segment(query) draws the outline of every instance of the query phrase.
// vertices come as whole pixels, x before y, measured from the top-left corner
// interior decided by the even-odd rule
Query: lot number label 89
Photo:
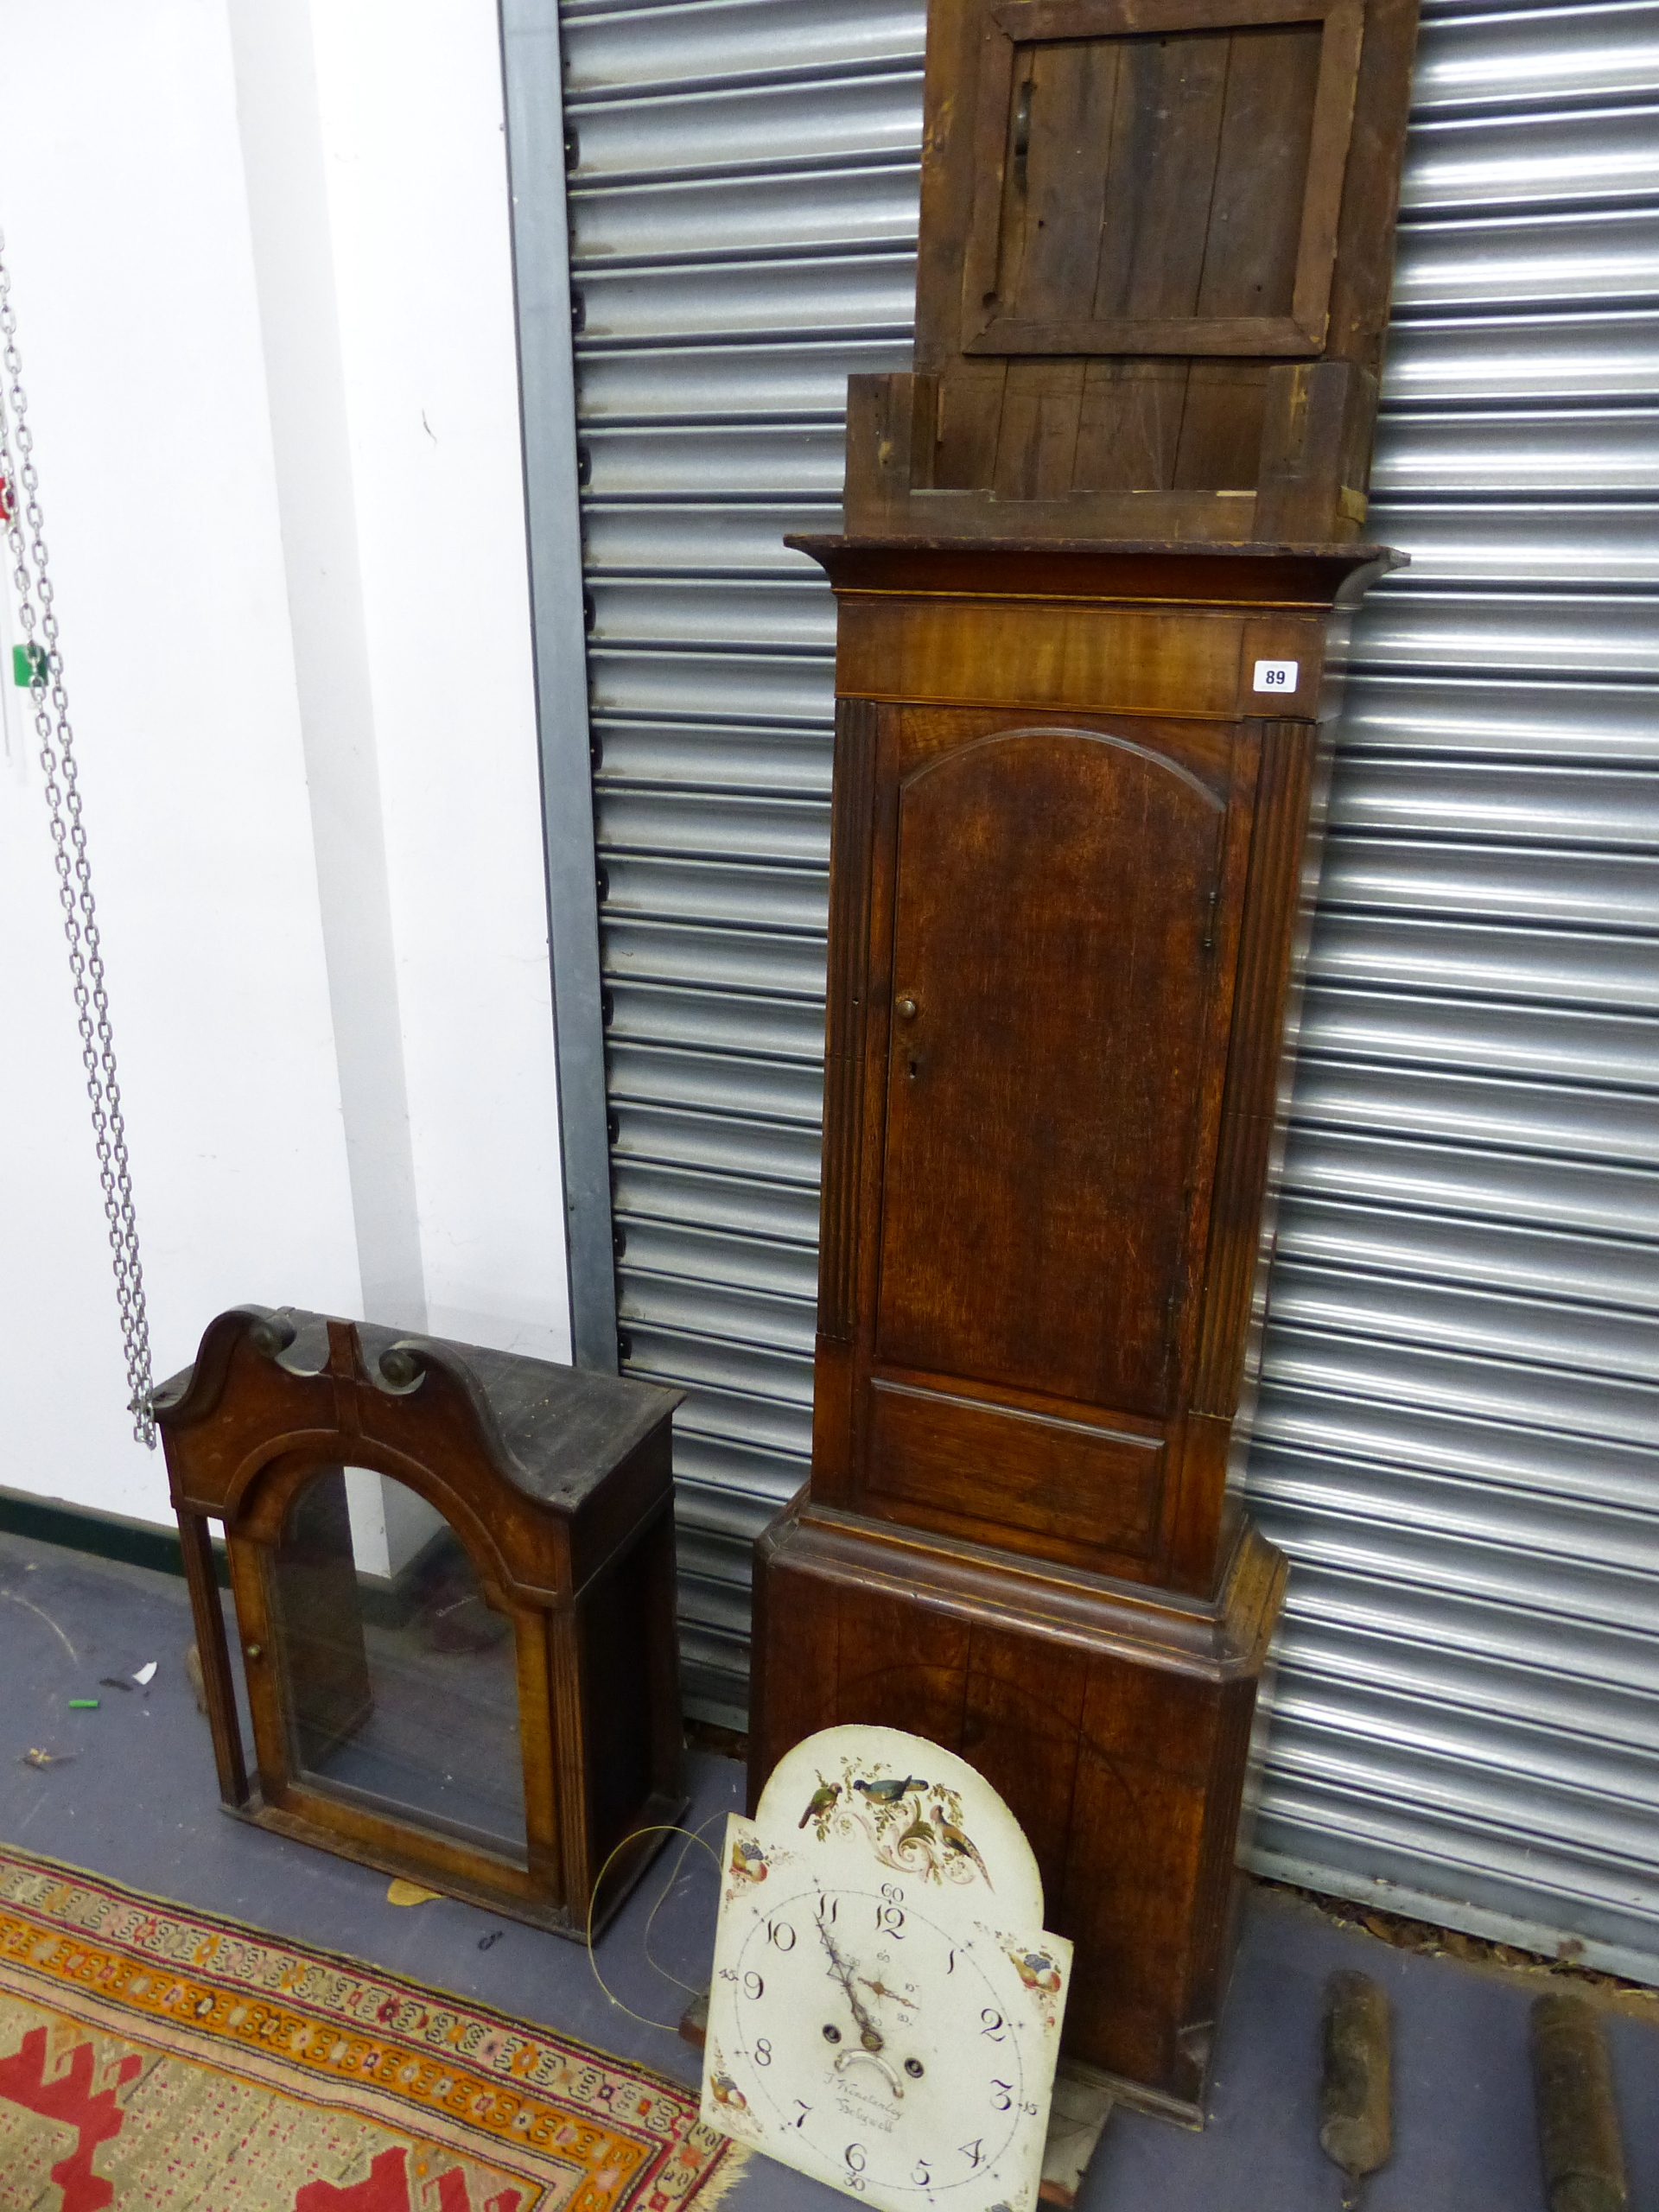
[[[1300,663],[1296,660],[1257,659],[1254,664],[1253,690],[1258,693],[1294,693],[1298,686]]]

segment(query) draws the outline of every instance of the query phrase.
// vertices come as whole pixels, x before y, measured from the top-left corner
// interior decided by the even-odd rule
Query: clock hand
[[[852,1971],[842,1958],[828,1932],[819,1923],[819,1933],[830,1960],[832,1972],[840,1983],[861,2032],[861,2039],[867,2050],[873,2051],[880,2049],[883,2040],[872,2018],[855,1993]]]
[[[832,1972],[841,1984],[861,2032],[861,2040],[867,2053],[874,2053],[882,2050],[884,2039],[868,2010],[855,1993],[851,1969],[845,1964],[821,1919],[817,1923],[818,1933],[830,1960]]]
[[[888,1988],[884,1981],[861,1976],[857,1978],[861,1986],[868,1989],[879,1998],[889,1998],[912,2009],[918,2009],[916,1999]]]

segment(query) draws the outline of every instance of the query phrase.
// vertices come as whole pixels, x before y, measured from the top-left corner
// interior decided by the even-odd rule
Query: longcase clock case
[[[912,548],[845,539],[817,546],[842,601],[820,1289],[811,1488],[761,1540],[751,1785],[803,1734],[847,1719],[905,1725],[966,1754],[1009,1800],[1043,1864],[1052,1924],[1079,1944],[1068,2048],[1173,2111],[1196,2112],[1228,1957],[1228,1914],[1254,1707],[1284,1571],[1235,1502],[1259,1351],[1298,969],[1314,873],[1325,742],[1317,709],[1329,615],[1378,565],[1373,549],[1156,555],[1124,549]],[[1262,661],[1298,672],[1271,716],[1252,712]]]
[[[1240,1509],[1334,696],[1326,663],[1351,607],[1395,556],[1361,540],[1414,21],[1412,0],[932,0],[915,374],[852,380],[843,537],[791,540],[823,565],[838,596],[837,696],[819,1300],[810,1483],[759,1545],[751,1791],[804,1735],[849,1720],[907,1727],[966,1754],[1007,1799],[1037,1849],[1053,1926],[1077,1945],[1067,2048],[1155,2108],[1197,2117],[1230,1955],[1234,1872],[1285,1565]]]

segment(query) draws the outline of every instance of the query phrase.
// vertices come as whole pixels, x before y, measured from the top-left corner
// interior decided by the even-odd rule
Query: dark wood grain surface
[[[851,396],[845,526],[916,535],[1174,537],[1227,543],[1293,537],[1345,543],[1363,530],[1415,27],[1416,0],[934,0],[930,10],[915,377]],[[1294,366],[1353,372],[1321,383],[1285,375]]]
[[[1382,563],[1372,550],[961,547],[810,540],[836,582],[842,614],[827,1065],[814,1494],[843,1509],[1200,1593],[1211,1587],[1266,1254],[1319,737],[1325,632],[1334,604]],[[1268,719],[1252,685],[1262,658],[1295,663]]]

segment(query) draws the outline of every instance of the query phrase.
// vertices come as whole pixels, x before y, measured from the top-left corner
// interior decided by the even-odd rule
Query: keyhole
[[[918,1063],[912,1058],[907,1064],[907,1070],[908,1078],[912,1081],[916,1080],[918,1071]]]

